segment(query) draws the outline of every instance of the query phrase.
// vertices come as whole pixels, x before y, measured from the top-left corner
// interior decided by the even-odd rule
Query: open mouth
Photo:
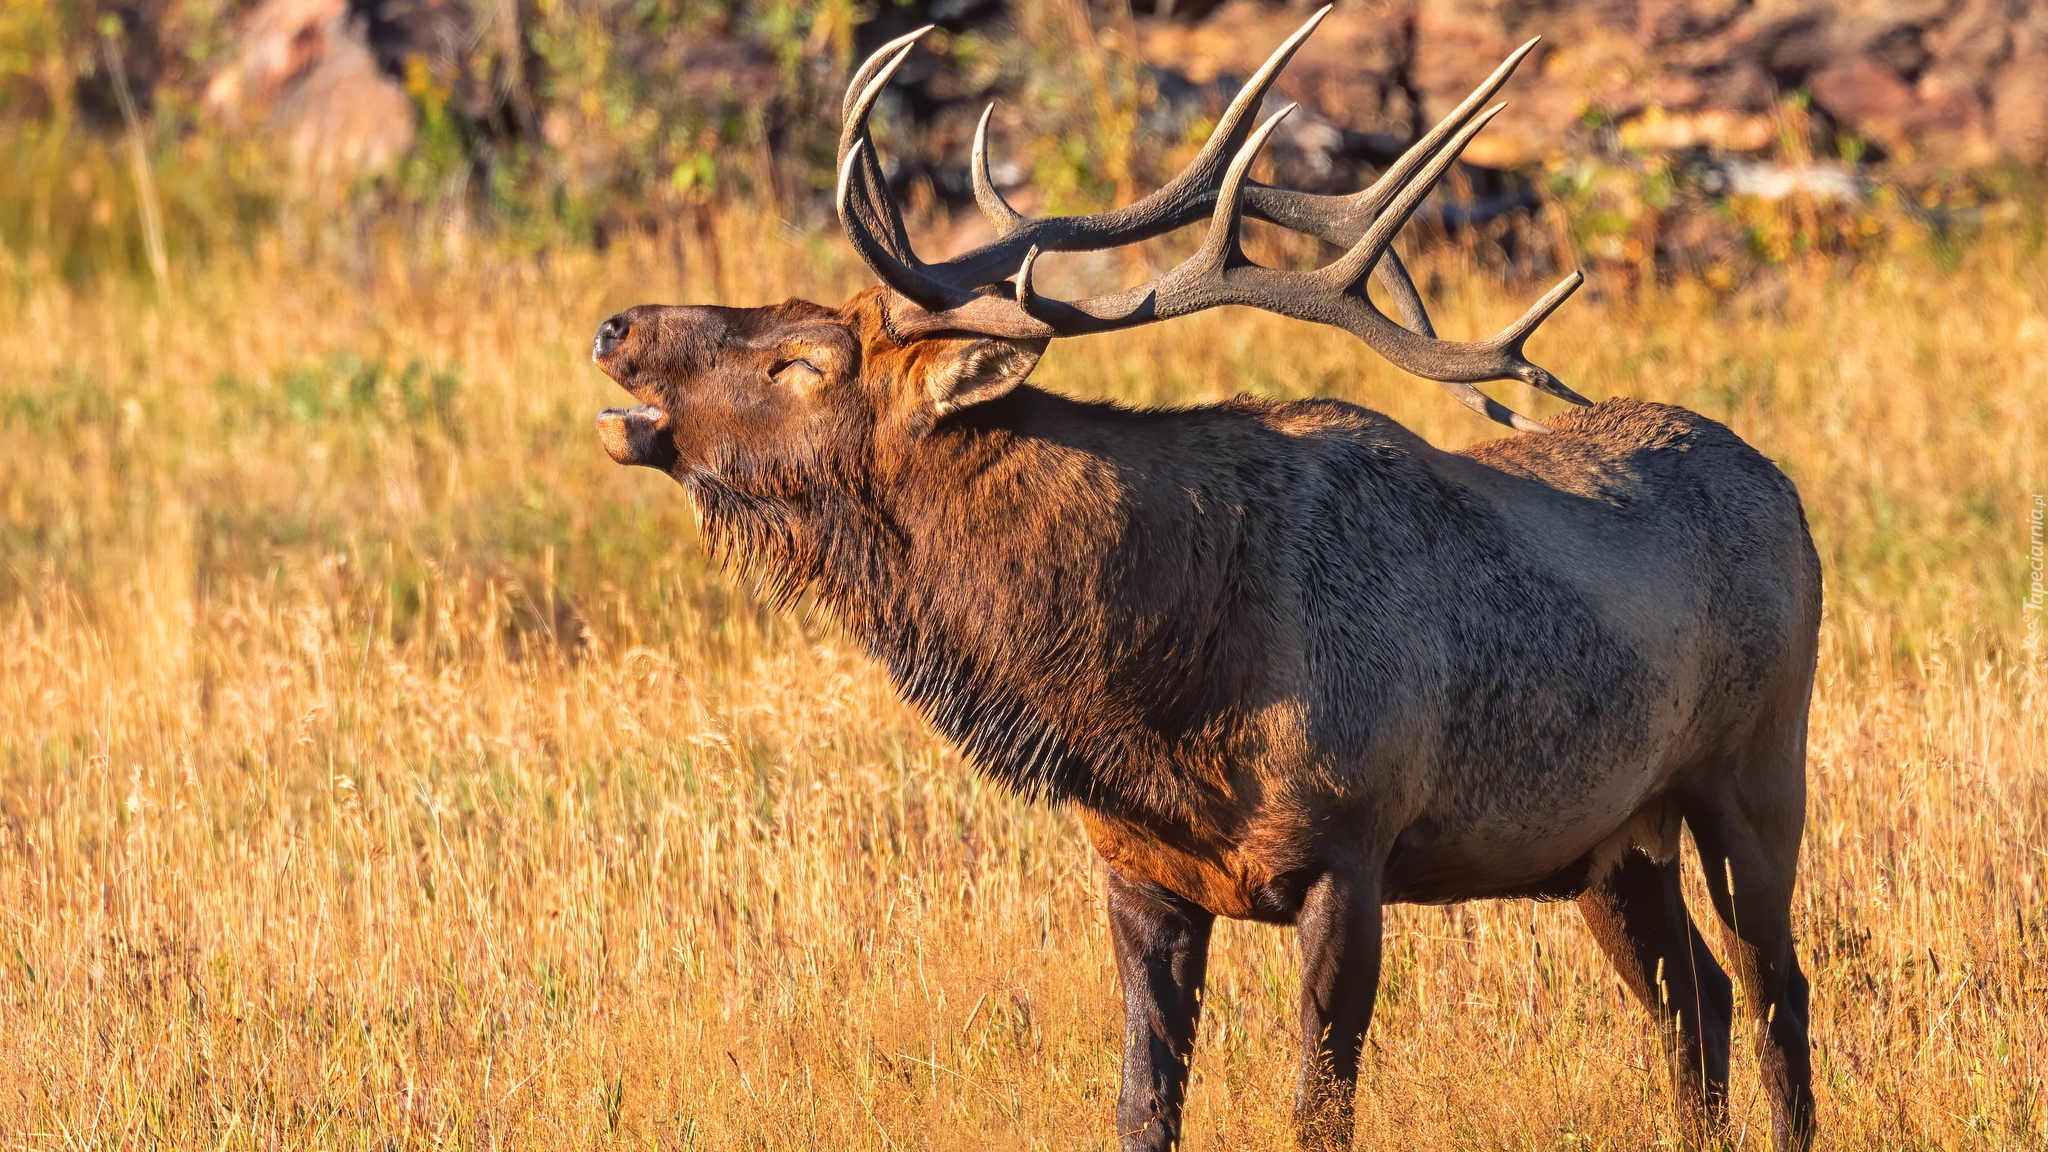
[[[597,416],[596,425],[599,438],[607,453],[618,463],[667,470],[675,463],[677,456],[673,443],[667,433],[667,415],[663,410],[652,405],[643,404],[635,407],[607,409]]]

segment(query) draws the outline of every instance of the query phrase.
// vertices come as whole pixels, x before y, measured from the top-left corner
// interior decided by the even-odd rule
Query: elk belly
[[[1633,848],[1662,863],[1677,853],[1681,823],[1677,805],[1659,798],[1604,818],[1593,817],[1547,829],[1490,825],[1449,827],[1430,817],[1417,821],[1397,837],[1386,870],[1387,902],[1431,904],[1495,898],[1562,899],[1576,897]]]

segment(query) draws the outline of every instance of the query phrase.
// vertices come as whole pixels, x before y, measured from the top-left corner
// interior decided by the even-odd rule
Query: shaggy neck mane
[[[1172,821],[1220,778],[1199,766],[1215,756],[1224,701],[1244,700],[1245,667],[1223,684],[1210,645],[1231,628],[1226,597],[1242,538],[1242,507],[1202,509],[1202,496],[1174,483],[1146,487],[1144,462],[1106,448],[1166,417],[1070,401],[1026,388],[945,424],[901,457],[769,500],[704,480],[692,485],[707,533],[725,558],[782,605],[811,592],[884,663],[901,692],[990,776],[1030,796],[1077,802],[1120,817]]]

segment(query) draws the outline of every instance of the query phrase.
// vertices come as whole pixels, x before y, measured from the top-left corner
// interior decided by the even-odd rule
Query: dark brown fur
[[[1803,980],[1792,957],[1787,908],[1803,810],[1804,726],[1820,608],[1819,570],[1793,485],[1722,425],[1675,407],[1618,399],[1557,418],[1554,430],[1445,454],[1381,415],[1333,400],[1232,402],[1148,412],[1070,400],[1019,383],[1042,347],[974,337],[899,341],[888,332],[884,296],[871,290],[837,311],[797,301],[766,309],[631,309],[598,362],[656,413],[674,450],[656,460],[692,493],[713,542],[786,599],[809,591],[857,636],[903,691],[982,771],[1028,794],[1073,805],[1113,872],[1111,909],[1133,1022],[1119,1122],[1127,1147],[1163,1147],[1176,1138],[1209,919],[1219,915],[1301,925],[1306,956],[1303,1142],[1348,1139],[1350,1086],[1376,980],[1379,905],[1506,896],[1577,897],[1627,982],[1676,1028],[1672,1060],[1689,1116],[1710,1125],[1721,1111],[1727,1064],[1725,976],[1675,988],[1668,973],[1712,963],[1673,888],[1679,821],[1694,828],[1757,1010],[1774,1007],[1763,1051],[1781,1145],[1810,1138]]]

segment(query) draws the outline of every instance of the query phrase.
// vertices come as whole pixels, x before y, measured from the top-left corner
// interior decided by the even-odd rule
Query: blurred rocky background
[[[880,132],[899,194],[946,245],[973,237],[965,154],[982,106],[996,101],[994,176],[1022,210],[1090,210],[1140,195],[1190,155],[1239,83],[1312,7],[1258,0],[447,0],[0,0],[0,143],[11,172],[0,206],[0,243],[83,277],[114,268],[155,269],[281,219],[309,237],[346,240],[377,226],[532,244],[604,243],[621,232],[687,228],[710,212],[755,211],[804,227],[827,223],[838,98],[849,68],[878,43],[926,22],[937,25],[884,101]],[[1812,252],[1849,260],[1898,226],[1951,230],[2030,192],[2048,152],[2048,1],[2024,0],[1343,0],[1280,81],[1279,94],[1304,105],[1275,141],[1270,179],[1319,191],[1357,188],[1528,36],[1545,39],[1505,94],[1510,103],[1423,215],[1420,243],[1459,243],[1508,268],[1587,263],[1621,278],[1695,273],[1732,286],[1757,267]]]

